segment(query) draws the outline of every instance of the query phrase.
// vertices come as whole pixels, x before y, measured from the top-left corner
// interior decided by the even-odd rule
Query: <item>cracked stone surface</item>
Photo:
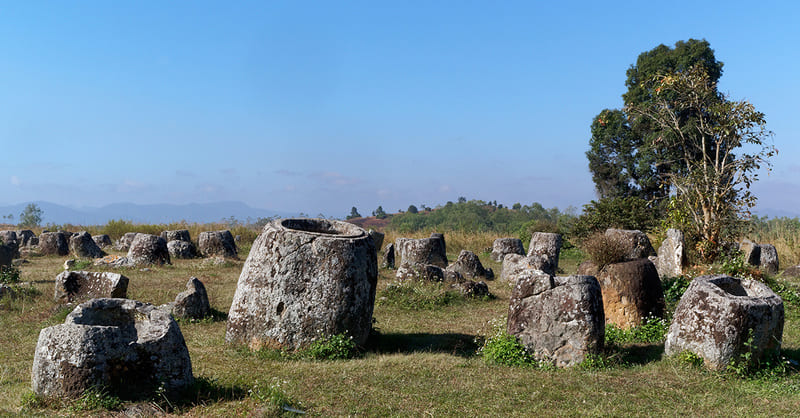
[[[525,256],[516,254],[507,254],[503,260],[501,275],[500,279],[507,281],[511,287],[515,287],[517,275],[522,272],[528,270],[538,270],[551,275],[555,275],[555,269],[550,258],[542,255]]]
[[[156,265],[171,264],[171,260],[166,241],[159,236],[149,234],[137,233],[131,243],[126,257],[130,266],[139,266]]]
[[[447,267],[447,270],[459,273],[464,279],[483,279],[490,280],[494,279],[494,272],[490,269],[485,269],[476,254],[467,250],[462,250],[455,262]]]
[[[42,255],[52,255],[65,256],[69,254],[69,248],[67,238],[62,232],[43,232],[39,237],[39,250]]]
[[[686,249],[686,244],[683,232],[677,229],[667,229],[666,237],[659,248],[656,266],[659,276],[667,278],[681,276],[683,269],[687,264]]]
[[[360,227],[344,222],[322,219],[283,219],[268,223],[255,241],[243,267],[229,313],[226,334],[226,342],[244,344],[255,350],[263,347],[296,349],[306,346],[318,338],[344,333],[350,336],[359,344],[365,343],[371,328],[377,280],[377,254],[373,239]]]

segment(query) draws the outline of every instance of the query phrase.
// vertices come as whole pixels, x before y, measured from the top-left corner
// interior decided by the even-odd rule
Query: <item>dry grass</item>
[[[416,312],[389,306],[376,306],[375,316],[379,333],[361,358],[345,361],[314,361],[270,359],[224,343],[225,322],[180,323],[191,355],[195,375],[214,385],[214,393],[179,408],[176,413],[191,416],[258,416],[276,412],[245,391],[257,384],[276,384],[300,408],[315,416],[524,416],[545,414],[554,416],[613,415],[673,416],[678,414],[723,416],[734,415],[794,415],[800,407],[800,376],[792,375],[771,381],[748,381],[717,375],[659,358],[661,350],[658,346],[632,347],[622,355],[629,365],[600,371],[566,370],[550,371],[487,365],[475,353],[475,338],[486,331],[487,321],[506,315],[510,290],[508,284],[496,281],[488,283],[497,299]],[[21,397],[30,390],[30,370],[39,329],[63,321],[63,313],[52,300],[53,277],[61,271],[64,258],[38,257],[22,267],[22,280],[32,280],[42,294],[32,300],[0,301],[0,410],[0,415],[20,413]],[[154,267],[150,271],[128,270],[130,298],[159,304],[171,301],[192,275],[205,282],[214,309],[228,312],[243,261],[220,267],[207,267],[199,260],[176,260],[174,266]],[[495,234],[446,234],[448,256],[452,261],[463,247],[479,254],[484,265],[499,273],[500,264],[491,261],[482,250],[492,245]],[[796,355],[800,350],[798,307],[788,305],[784,347]],[[379,290],[394,280],[393,271],[380,270]],[[69,410],[38,410],[43,415],[69,415]],[[398,236],[388,233],[385,242],[392,242]],[[430,236],[428,231],[413,237]]]

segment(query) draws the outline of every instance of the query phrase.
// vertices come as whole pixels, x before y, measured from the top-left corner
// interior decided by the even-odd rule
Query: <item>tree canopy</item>
[[[654,106],[655,101],[671,100],[668,93],[657,94],[651,81],[654,77],[670,73],[681,73],[695,67],[703,69],[716,90],[716,83],[722,73],[723,62],[717,61],[708,41],[691,39],[677,42],[674,49],[662,44],[651,50],[640,54],[635,64],[628,69],[626,83],[627,91],[622,95],[625,109],[604,109],[592,120],[590,146],[587,156],[595,185],[600,198],[610,198],[636,196],[646,200],[652,207],[669,195],[669,178],[673,173],[683,170],[683,165],[675,165],[675,160],[684,154],[679,143],[671,142],[671,147],[664,146],[665,142],[657,140],[672,133],[647,118],[632,118],[626,108]],[[698,115],[688,110],[678,116],[682,129],[691,129]]]
[[[41,224],[43,217],[43,212],[35,203],[31,203],[26,206],[22,212],[19,217],[19,226],[32,227],[38,226]]]

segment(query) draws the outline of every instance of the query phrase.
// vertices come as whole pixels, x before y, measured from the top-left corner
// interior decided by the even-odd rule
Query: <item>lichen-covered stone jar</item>
[[[228,316],[226,342],[244,344],[255,350],[263,347],[297,349],[308,345],[315,340],[338,334],[346,334],[359,344],[365,344],[371,328],[377,280],[377,257],[374,242],[367,232],[358,226],[340,221],[320,219],[283,219],[268,223],[253,244],[242,271]]]

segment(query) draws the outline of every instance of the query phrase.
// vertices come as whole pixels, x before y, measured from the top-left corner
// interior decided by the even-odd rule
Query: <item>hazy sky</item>
[[[0,205],[39,200],[76,206],[98,206],[114,202],[175,203],[239,200],[256,207],[345,217],[354,205],[366,216],[380,204],[388,211],[407,208],[409,204],[434,206],[462,196],[508,204],[539,202],[547,207],[581,206],[595,197],[585,155],[592,118],[604,108],[621,107],[626,70],[644,50],[690,38],[707,39],[725,67],[719,88],[735,99],[748,99],[765,114],[779,152],[773,172],[755,187],[762,207],[800,213],[800,1],[717,2],[361,1],[148,2],[96,1],[23,1],[0,4],[0,141],[3,159],[0,183]]]

